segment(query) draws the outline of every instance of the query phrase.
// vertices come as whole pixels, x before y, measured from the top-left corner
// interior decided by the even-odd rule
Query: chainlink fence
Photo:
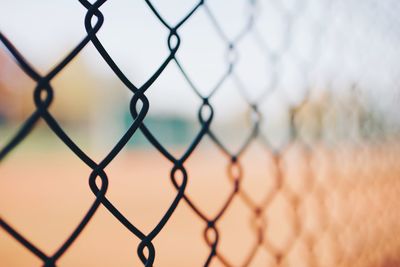
[[[109,53],[98,36],[107,17],[100,11],[106,0],[89,1],[78,0],[86,11],[84,25],[87,35],[51,70],[42,75],[2,32],[0,36],[4,49],[36,84],[33,93],[34,111],[12,137],[0,149],[1,163],[32,133],[39,121],[44,121],[50,130],[83,162],[92,170],[88,179],[90,188],[95,198],[89,209],[60,247],[52,253],[47,253],[2,215],[0,222],[4,231],[43,262],[43,266],[57,266],[60,258],[70,250],[87,225],[92,221],[99,207],[104,207],[140,242],[137,248],[137,256],[145,267],[157,265],[157,247],[154,242],[174,215],[179,205],[187,205],[192,211],[193,220],[202,220],[204,242],[209,249],[202,262],[192,262],[193,266],[397,266],[400,252],[398,216],[395,194],[399,193],[398,146],[386,145],[371,148],[362,142],[376,125],[354,106],[359,105],[356,85],[346,89],[353,98],[343,103],[335,102],[329,93],[319,105],[312,105],[320,59],[325,48],[322,41],[336,18],[333,7],[340,1],[322,1],[319,9],[314,11],[312,1],[242,1],[245,20],[234,34],[228,33],[209,1],[199,1],[175,24],[169,23],[151,1],[145,0],[147,7],[162,25],[167,37],[168,54],[149,78],[139,87],[132,82]],[[51,83],[87,45],[93,45],[115,75],[130,93],[129,111],[133,121],[105,157],[98,162],[93,159],[70,137],[49,109],[57,97],[57,90]],[[171,163],[170,182],[176,190],[175,196],[151,231],[146,232],[134,224],[107,196],[107,188],[114,186],[105,169],[121,152],[139,131],[164,158]],[[197,109],[199,129],[190,144],[178,158],[157,137],[159,133],[146,126],[145,119],[152,104],[146,95],[169,65],[175,65],[191,90],[201,102]],[[179,34],[186,27],[190,27],[190,20],[201,11],[215,32],[225,50],[225,66],[215,83],[202,89],[185,66],[185,60],[180,58],[179,49],[186,39]],[[218,211],[212,215],[205,211],[188,192],[192,171],[186,167],[188,159],[197,152],[204,139],[210,140],[226,159],[226,176],[214,178],[230,180],[229,192]],[[214,126],[215,105],[214,98],[229,80],[229,90],[239,92],[247,107],[248,125],[247,136],[241,141],[220,135]],[[239,202],[245,205],[250,219],[248,225],[253,234],[251,246],[245,245],[239,240],[234,245],[247,256],[239,261],[224,253],[221,244],[221,222],[230,208]],[[246,153],[252,145],[261,148],[259,157],[268,158],[262,166],[268,173],[262,178],[269,182],[261,199],[256,201],[251,190],[243,186],[245,179],[255,179],[247,174]],[[261,59],[266,70],[260,80],[245,76],[251,72],[239,67],[244,57],[254,52],[242,47],[243,42],[251,43]],[[277,98],[284,99],[277,104],[288,113],[286,124],[269,125],[275,114],[268,108]],[[343,127],[356,144],[350,148],[334,142],[331,133],[339,130]],[[276,142],[269,134],[272,127],[283,127],[277,134],[285,137]],[[379,171],[374,180],[364,168],[365,162]],[[308,35],[308,48],[296,45],[298,39]],[[338,123],[337,110],[343,111],[345,123]],[[255,260],[261,252],[265,256],[263,264]],[[182,255],[172,248],[170,254],[179,259]],[[308,30],[307,34],[298,29],[304,22]],[[203,64],[213,64],[212,59],[205,58]],[[382,154],[389,159],[379,164]],[[233,3],[226,1],[227,13]],[[384,260],[382,255],[390,255],[390,260]],[[369,187],[380,188],[378,194]],[[349,122],[357,126],[350,129]],[[229,102],[229,93],[224,99]],[[362,224],[368,220],[376,222]],[[308,49],[309,55],[302,53]],[[370,238],[362,239],[363,234]],[[330,145],[324,145],[327,139]],[[271,17],[279,22],[272,22]]]

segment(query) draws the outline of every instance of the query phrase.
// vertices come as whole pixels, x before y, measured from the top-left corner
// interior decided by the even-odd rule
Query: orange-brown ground
[[[269,251],[264,247],[259,249],[251,266],[277,266],[273,251],[284,254],[280,266],[365,267],[400,267],[400,145],[392,142],[375,146],[343,146],[330,149],[322,146],[314,147],[307,160],[305,152],[298,147],[291,147],[285,153],[280,166],[285,181],[276,194],[276,182],[277,169],[270,154],[256,145],[252,146],[241,160],[244,173],[242,188],[256,201],[260,201],[266,194],[275,194],[265,214],[267,225],[265,237],[270,245]],[[17,150],[0,165],[0,214],[30,240],[47,253],[51,253],[57,248],[78,222],[94,199],[87,182],[90,170],[67,150],[30,153]],[[150,231],[166,209],[176,192],[169,179],[170,163],[153,150],[123,152],[106,170],[109,178],[108,198],[137,226],[145,232]],[[77,240],[58,262],[58,266],[141,266],[136,253],[138,239],[127,231],[105,208],[100,207],[93,219]],[[201,234],[206,225],[182,202],[164,229],[154,240],[156,251],[156,266],[202,266],[209,252]],[[214,215],[232,189],[232,185],[226,175],[227,160],[217,149],[203,146],[185,164],[189,174],[188,193],[207,214]],[[240,265],[255,241],[255,234],[251,226],[251,212],[240,198],[236,198],[218,225],[221,237],[219,251],[236,266]],[[0,266],[41,266],[41,262],[6,233],[0,229]],[[222,266],[218,260],[214,260],[211,266]]]

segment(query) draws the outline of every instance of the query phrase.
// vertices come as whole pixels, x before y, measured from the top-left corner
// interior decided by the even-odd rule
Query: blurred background
[[[218,223],[220,238],[218,251],[233,266],[242,266],[255,246],[256,250],[247,266],[340,266],[389,267],[400,266],[400,214],[397,207],[400,190],[400,116],[400,16],[400,2],[393,0],[284,0],[236,1],[214,0],[200,6],[178,31],[181,41],[176,57],[192,84],[187,81],[176,63],[172,61],[146,92],[151,106],[144,122],[160,143],[178,157],[184,153],[201,128],[198,117],[202,102],[193,87],[203,96],[209,95],[227,71],[231,61],[233,69],[209,99],[215,114],[210,128],[233,156],[254,132],[254,126],[260,117],[259,132],[239,158],[243,171],[241,187],[257,206],[269,199],[263,210],[262,234],[266,241],[258,245],[253,207],[238,194]],[[53,254],[78,223],[95,198],[86,182],[91,170],[68,149],[41,119],[33,131],[0,164],[0,216],[46,253]],[[73,141],[98,163],[105,157],[133,122],[129,109],[132,94],[112,71],[90,42],[51,82],[54,89],[54,99],[49,110]],[[83,22],[87,11],[78,1],[22,0],[0,0],[0,30],[41,75],[46,75],[87,35]],[[155,149],[141,132],[137,131],[123,150],[106,168],[109,179],[108,198],[140,229],[147,233],[157,224],[177,192],[168,177],[173,164]],[[97,36],[119,67],[137,87],[142,86],[169,55],[167,39],[170,32],[153,13],[145,1],[112,0],[100,6],[105,20]],[[136,250],[140,240],[123,227],[104,207],[100,208],[78,239],[60,259],[57,266],[141,266]],[[206,135],[185,164],[189,179],[186,192],[207,215],[216,215],[233,188],[226,171],[231,159]],[[203,266],[210,250],[202,235],[206,225],[183,200],[166,226],[153,241],[156,248],[156,266]],[[0,51],[0,150],[5,146],[35,109],[33,92],[37,84],[25,74],[2,43]],[[42,262],[2,229],[0,236],[0,266],[41,266]],[[153,2],[167,23],[174,26],[196,5],[198,1],[174,1]],[[224,262],[215,257],[210,266],[225,266]],[[229,52],[229,42],[235,42],[234,52]],[[252,106],[257,105],[260,116],[254,114]]]

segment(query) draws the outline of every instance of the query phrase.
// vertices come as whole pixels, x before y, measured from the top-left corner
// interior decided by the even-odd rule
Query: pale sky
[[[303,96],[304,85],[337,91],[346,90],[353,84],[357,84],[376,108],[395,118],[399,118],[400,104],[400,1],[394,0],[307,0],[299,11],[293,11],[296,15],[288,53],[281,53],[280,83],[278,89],[286,92],[286,103],[294,103]],[[53,65],[85,35],[84,23],[85,9],[78,1],[52,0],[0,0],[0,29],[43,74]],[[166,39],[169,33],[150,11],[143,1],[109,0],[101,9],[105,17],[105,22],[98,35],[109,52],[135,84],[140,85],[146,80],[168,54]],[[226,68],[225,57],[226,46],[217,34],[205,12],[201,9],[180,29],[181,45],[177,56],[202,93],[207,93]],[[172,62],[165,72],[149,91],[153,111],[181,113],[197,110],[199,102]],[[238,45],[240,60],[236,69],[246,86],[247,93],[250,98],[257,98],[271,77],[265,56],[255,43],[251,35]],[[220,0],[207,2],[229,37],[233,37],[245,22],[246,9],[243,1]],[[259,19],[256,27],[270,45],[279,47],[284,27],[278,12],[266,1],[261,1]],[[197,1],[160,0],[153,1],[170,23],[175,23]],[[232,82],[228,81],[214,99],[226,114],[232,114],[242,100],[238,90],[232,88]],[[90,44],[81,55],[94,74],[113,77],[110,70]],[[301,75],[293,61],[299,58],[305,59],[311,63],[306,65],[309,70],[307,78]],[[322,26],[320,35],[315,35],[318,30],[318,26]],[[223,97],[226,92],[230,97]]]

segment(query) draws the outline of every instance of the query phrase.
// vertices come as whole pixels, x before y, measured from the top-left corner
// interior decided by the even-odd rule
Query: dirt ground
[[[308,152],[299,146],[291,146],[283,154],[279,165],[275,164],[272,155],[257,145],[253,145],[240,161],[243,168],[242,190],[246,191],[257,204],[266,196],[271,196],[271,201],[265,211],[265,245],[259,247],[250,266],[282,266],[295,267],[310,266],[333,267],[400,267],[400,145],[394,141],[379,145],[343,145],[334,147],[316,146]],[[54,252],[77,224],[94,199],[88,185],[89,169],[70,152],[65,149],[31,153],[17,150],[0,165],[0,216],[11,224],[27,238],[48,254]],[[169,172],[172,165],[155,150],[129,150],[116,158],[106,169],[109,179],[108,198],[139,228],[147,233],[153,228],[176,194],[169,178]],[[58,266],[141,266],[136,252],[139,239],[128,232],[105,208],[101,207],[80,236],[58,262]],[[156,249],[156,266],[203,266],[209,251],[202,234],[206,224],[182,201],[171,219],[154,241]],[[211,216],[217,212],[233,188],[226,171],[228,160],[215,147],[202,146],[185,164],[189,177],[187,193],[205,213]],[[251,225],[252,212],[240,197],[235,198],[226,213],[217,224],[220,234],[219,253],[223,254],[234,266],[240,266],[256,241],[256,234]],[[42,262],[4,231],[0,229],[0,267],[41,266]],[[223,266],[215,258],[210,266]],[[280,172],[283,178],[280,188],[277,178]],[[277,254],[282,255],[282,260],[277,264]]]

